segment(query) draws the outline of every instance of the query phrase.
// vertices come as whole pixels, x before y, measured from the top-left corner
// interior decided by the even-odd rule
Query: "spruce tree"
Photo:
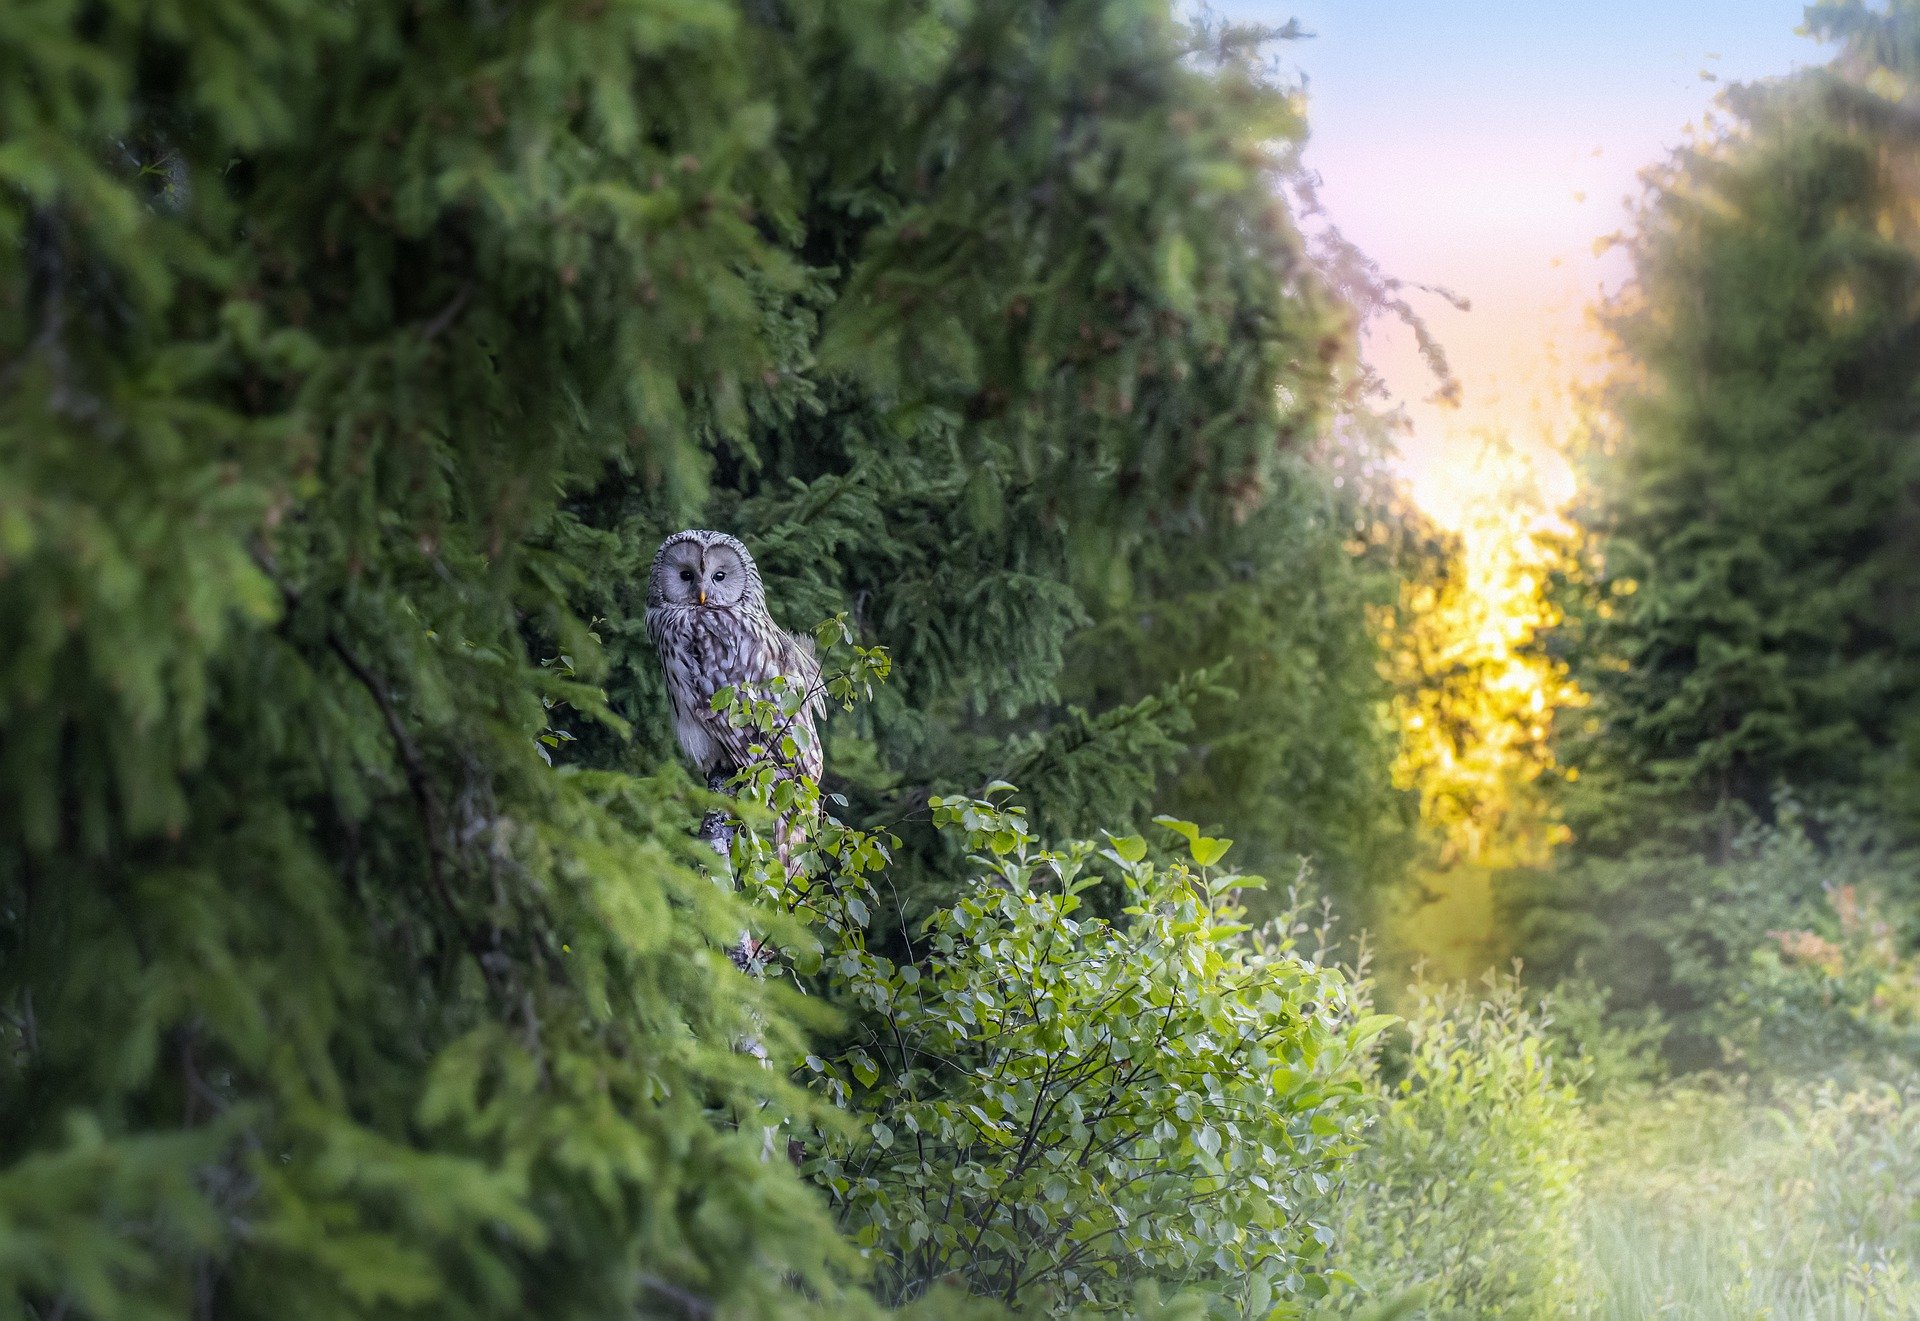
[[[1307,854],[1338,882],[1357,887],[1386,870],[1374,828],[1394,810],[1367,605],[1390,595],[1389,574],[1352,554],[1357,498],[1331,485],[1329,421],[1345,404],[1350,313],[1320,273],[1281,194],[1299,174],[1299,100],[1258,62],[1260,32],[1107,26],[1099,4],[984,9],[972,20],[947,115],[909,115],[919,135],[894,153],[803,178],[800,289],[767,305],[784,357],[737,432],[709,432],[706,487],[675,493],[628,464],[572,508],[591,556],[619,558],[624,575],[591,574],[581,609],[606,620],[615,704],[640,733],[621,744],[583,731],[578,753],[597,765],[649,766],[670,753],[656,666],[640,620],[641,567],[663,533],[690,523],[723,527],[753,544],[776,608],[792,628],[843,613],[865,641],[892,649],[896,677],[876,703],[829,732],[828,778],[860,821],[901,830],[918,856],[926,903],[942,897],[947,857],[926,825],[925,798],[1011,780],[1050,835],[1135,826],[1167,806],[1243,836],[1251,864],[1289,871]],[[940,338],[967,318],[978,335],[959,352]],[[879,316],[883,305],[926,338],[911,342]],[[952,213],[984,206],[994,219],[961,224]]]
[[[1566,797],[1574,870],[1524,886],[1529,951],[1551,968],[1596,950],[1629,993],[1687,1009],[1687,993],[1672,983],[1672,946],[1714,941],[1689,888],[1694,855],[1721,862],[1745,820],[1770,819],[1781,791],[1816,804],[1844,803],[1910,835],[1920,824],[1920,636],[1912,603],[1920,597],[1920,448],[1913,441],[1920,359],[1920,244],[1910,214],[1916,139],[1859,64],[1859,43],[1834,68],[1729,93],[1722,130],[1657,173],[1630,246],[1635,276],[1610,318],[1625,364],[1611,396],[1580,519],[1592,538],[1595,572],[1567,593],[1568,619],[1555,643],[1593,704],[1562,714],[1561,757],[1581,771]],[[1915,11],[1900,5],[1894,26],[1911,35]]]

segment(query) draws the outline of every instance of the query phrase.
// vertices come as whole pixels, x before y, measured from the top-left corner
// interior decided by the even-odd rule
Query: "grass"
[[[1511,977],[1489,976],[1479,987],[1427,982],[1392,1006],[1408,1020],[1376,1079],[1378,1118],[1342,1192],[1340,1257],[1363,1283],[1359,1292],[1334,1298],[1326,1314],[1354,1316],[1366,1301],[1400,1297],[1431,1321],[1489,1318],[1686,1319],[1690,1321],[1846,1321],[1920,1317],[1920,1082],[1891,1055],[1849,1083],[1664,1076],[1638,1033],[1600,1030],[1592,989],[1570,984],[1537,1012]]]
[[[1843,1321],[1920,1316],[1920,1106],[1887,1087],[1848,1092],[1822,1087],[1763,1106],[1725,1092],[1680,1089],[1649,1095],[1629,1105],[1616,1102],[1595,1129],[1595,1145],[1576,1216],[1576,1239],[1589,1303],[1582,1314],[1600,1321],[1671,1317],[1716,1321],[1780,1318]]]

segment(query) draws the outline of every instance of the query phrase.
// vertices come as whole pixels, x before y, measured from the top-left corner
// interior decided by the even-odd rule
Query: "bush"
[[[1571,1219],[1580,1169],[1585,1114],[1575,1086],[1577,1070],[1555,1056],[1549,1008],[1531,1008],[1516,980],[1489,976],[1482,996],[1465,987],[1416,985],[1405,1029],[1403,1064],[1388,1050],[1375,1078],[1378,1116],[1342,1194],[1337,1258],[1368,1288],[1385,1294],[1414,1290],[1431,1316],[1528,1317],[1563,1315],[1577,1296]]]
[[[897,963],[870,950],[866,938],[889,842],[823,821],[796,876],[769,872],[765,847],[751,840],[738,852],[751,883],[785,890],[783,907],[812,924],[790,951],[803,983],[848,1008],[854,1019],[836,1049],[806,1056],[798,1073],[856,1122],[823,1126],[806,1138],[805,1172],[828,1190],[845,1228],[873,1262],[879,1295],[902,1303],[948,1283],[1027,1309],[1138,1310],[1146,1283],[1201,1295],[1215,1314],[1265,1316],[1286,1300],[1326,1293],[1331,1226],[1316,1215],[1359,1133],[1357,1052],[1389,1019],[1356,1016],[1343,977],[1292,952],[1247,941],[1237,894],[1255,881],[1218,867],[1228,845],[1177,821],[1189,858],[1160,865],[1138,836],[1042,848],[996,786],[993,799],[943,798],[931,804],[936,826],[965,840],[971,881],[907,940],[909,959]],[[1088,916],[1082,897],[1102,884],[1124,893],[1123,914],[1112,922]],[[755,793],[784,785],[761,778]]]
[[[1782,797],[1769,824],[1740,809],[1728,809],[1718,824],[1704,822],[1646,844],[1619,858],[1581,860],[1554,875],[1516,880],[1504,899],[1518,909],[1519,945],[1533,971],[1551,976],[1579,973],[1601,979],[1617,1009],[1634,1013],[1657,1007],[1669,1022],[1668,1058],[1684,1069],[1728,1064],[1727,1037],[1742,1034],[1767,1002],[1784,1011],[1791,1007],[1768,992],[1756,997],[1754,952],[1767,947],[1782,953],[1776,933],[1838,928],[1826,896],[1849,889],[1858,896],[1882,896],[1898,909],[1911,909],[1920,875],[1913,853],[1896,850],[1872,824],[1846,811],[1813,811]],[[1829,1052],[1834,1028],[1853,1029],[1819,1015],[1804,1017],[1802,1004],[1765,1029],[1786,1034],[1770,1054],[1781,1063],[1796,1055],[1808,1065]],[[1911,935],[1893,929],[1895,949],[1906,949]]]
[[[1716,1016],[1724,1023],[1722,1042],[1729,1059],[1762,1076],[1860,1076],[1913,1078],[1920,1065],[1920,957],[1913,953],[1912,919],[1890,909],[1881,893],[1850,882],[1829,888],[1819,909],[1802,915],[1791,927],[1769,931]]]

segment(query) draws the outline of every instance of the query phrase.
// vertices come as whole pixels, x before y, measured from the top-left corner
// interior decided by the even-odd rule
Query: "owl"
[[[750,761],[749,745],[770,741],[762,731],[739,727],[711,706],[715,692],[730,686],[759,699],[772,697],[771,680],[778,675],[810,695],[786,730],[798,750],[791,767],[817,781],[824,766],[816,725],[822,702],[818,689],[820,669],[811,641],[781,629],[768,614],[763,587],[751,554],[737,538],[710,530],[685,530],[665,539],[653,560],[647,594],[646,624],[662,663],[678,741],[684,752],[711,784],[729,776]]]

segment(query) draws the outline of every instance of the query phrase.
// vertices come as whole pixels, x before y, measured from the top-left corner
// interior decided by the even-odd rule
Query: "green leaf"
[[[1195,823],[1178,819],[1167,815],[1156,815],[1152,820],[1157,824],[1176,833],[1188,841],[1190,848],[1200,837],[1200,829]]]
[[[1375,1013],[1366,1015],[1357,1021],[1352,1030],[1352,1039],[1355,1046],[1364,1045],[1401,1020],[1397,1015]]]
[[[1234,841],[1202,836],[1192,842],[1192,853],[1195,861],[1202,867],[1210,866],[1218,862],[1226,853]]]

